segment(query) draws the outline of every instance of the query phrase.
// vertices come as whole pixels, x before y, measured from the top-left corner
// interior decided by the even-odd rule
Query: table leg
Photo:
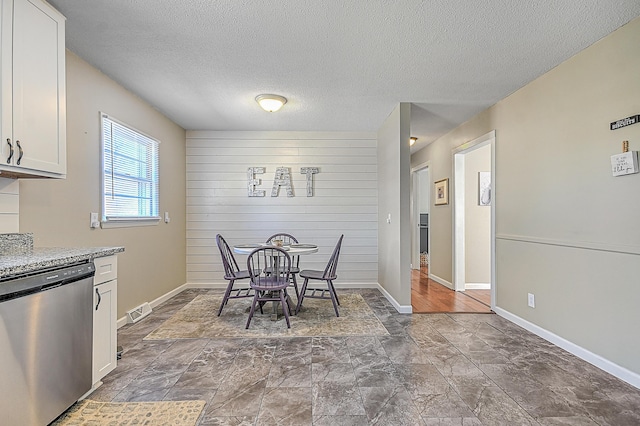
[[[273,321],[277,321],[278,319],[278,307],[279,301],[273,301],[272,304],[272,309],[271,320]],[[290,307],[294,306],[291,298],[287,292],[286,297],[286,299],[289,307]],[[290,309],[292,315],[296,314],[295,313],[295,307],[292,309]],[[283,305],[282,309],[284,310],[285,308]]]

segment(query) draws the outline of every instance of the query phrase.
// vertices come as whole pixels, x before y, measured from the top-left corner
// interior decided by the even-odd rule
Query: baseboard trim
[[[429,273],[429,279],[441,284],[452,290],[454,290],[454,285],[448,281],[435,275],[431,273]]]
[[[157,298],[150,302],[151,307],[154,308],[178,294],[187,288],[188,284],[184,284],[176,288]]]
[[[337,282],[333,284],[337,288],[349,289],[358,288],[378,288],[378,282]],[[225,289],[227,285],[227,282],[214,282],[210,283],[189,283],[185,284],[185,288],[194,289]],[[299,287],[302,282],[298,282]]]
[[[553,333],[503,309],[498,307],[494,307],[494,312],[498,315],[516,324],[578,357],[624,381],[639,389],[640,389],[640,374],[634,372],[612,362]]]
[[[376,282],[367,282],[369,283],[361,282],[354,282],[350,283],[348,282],[346,283],[334,283],[334,286],[339,289],[340,288],[348,289],[367,288],[378,288],[379,284]]]
[[[465,286],[465,290],[484,289],[490,289],[491,287],[490,283],[466,283]]]
[[[340,282],[334,284],[337,289],[345,288],[343,289],[352,288],[377,288],[399,313],[404,314],[409,314],[413,312],[413,309],[411,305],[400,305],[386,289],[376,282]],[[227,287],[227,283],[186,283],[187,288],[203,288],[218,289]]]
[[[412,305],[400,305],[393,296],[389,293],[380,284],[376,284],[378,289],[400,314],[412,314]]]
[[[227,286],[227,282],[223,282],[219,283],[188,283],[186,284],[186,288],[191,289],[225,289]]]
[[[187,289],[226,289],[227,283],[225,282],[214,282],[210,283],[186,283],[149,302],[152,308],[154,308],[174,296]],[[376,282],[342,282],[340,283],[335,283],[335,287],[339,289],[364,288],[375,288],[380,290],[383,294],[393,305],[399,313],[412,313],[412,307],[400,305],[389,293]],[[126,316],[118,319],[117,324],[118,329],[122,327],[128,323]]]
[[[158,306],[162,303],[168,300],[172,297],[178,294],[187,288],[189,288],[187,283],[180,286],[164,294],[150,302],[149,303],[152,309]],[[117,327],[118,329],[122,327],[128,323],[127,316],[117,319]]]

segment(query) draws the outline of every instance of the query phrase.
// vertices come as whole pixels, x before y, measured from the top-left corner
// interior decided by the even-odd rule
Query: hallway
[[[413,313],[491,313],[490,304],[490,290],[468,290],[464,292],[456,292],[428,278],[428,266],[422,266],[420,270],[412,270],[412,285],[411,300]]]

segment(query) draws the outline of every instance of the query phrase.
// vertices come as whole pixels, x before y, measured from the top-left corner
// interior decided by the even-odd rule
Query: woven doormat
[[[101,425],[118,426],[132,425],[161,426],[167,425],[178,426],[195,426],[205,405],[205,401],[196,400],[184,401],[136,402],[101,402],[90,400],[84,400],[78,402],[54,422],[50,426],[78,426],[82,425],[93,426]]]

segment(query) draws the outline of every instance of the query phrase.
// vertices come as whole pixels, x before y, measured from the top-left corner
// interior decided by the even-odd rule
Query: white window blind
[[[159,200],[158,141],[112,118],[105,114],[101,114],[101,118],[103,153],[103,221],[116,221],[159,220]]]

